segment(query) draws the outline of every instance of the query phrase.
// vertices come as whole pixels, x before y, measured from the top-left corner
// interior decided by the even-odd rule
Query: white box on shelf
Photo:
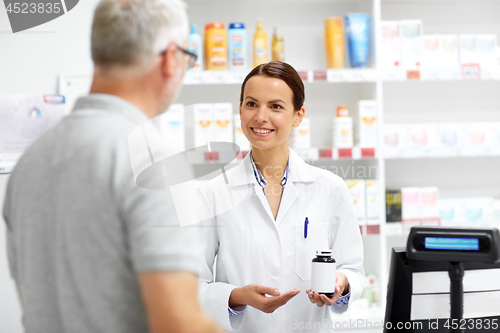
[[[185,151],[185,135],[184,112],[184,104],[172,104],[167,111],[163,114],[161,116],[162,137],[165,139],[168,146],[177,151]]]
[[[452,123],[456,130],[457,140],[457,145],[461,147],[469,146],[470,144],[468,132],[468,124],[463,122],[455,122],[457,123]]]
[[[441,222],[441,226],[446,227],[450,227],[459,226],[456,215],[457,206],[458,202],[456,199],[440,199],[438,204],[439,206],[439,213]]]
[[[387,146],[396,148],[400,146],[399,133],[398,128],[398,124],[384,124],[383,127],[384,145]]]
[[[401,34],[402,38],[401,49],[401,60],[402,68],[406,70],[420,70],[423,54],[423,24],[421,20],[402,20],[401,23]]]
[[[409,148],[413,148],[415,145],[415,141],[413,135],[414,128],[414,124],[400,123],[401,124],[396,124],[396,127],[398,132],[399,142],[399,146],[402,147]]]
[[[413,124],[409,126],[411,135],[412,146],[419,147],[424,147],[428,146],[428,131],[427,124]]]
[[[420,221],[420,211],[421,203],[420,188],[416,187],[401,187],[402,201],[402,222],[413,221]]]
[[[455,221],[458,226],[467,226],[468,224],[467,209],[467,203],[468,199],[466,198],[458,198],[453,200],[455,200],[455,207],[454,205],[455,211],[454,210],[455,217]]]
[[[244,134],[241,128],[241,122],[240,115],[238,114],[234,114],[234,143],[239,146],[240,150],[243,151],[250,151],[251,147],[250,143]]]
[[[481,146],[494,143],[493,127],[489,125],[492,125],[486,122],[472,122],[467,124],[467,131],[468,135],[467,137],[469,145],[477,146]]]
[[[460,68],[459,45],[459,35],[448,34],[439,36],[440,40],[440,58],[439,69],[457,70],[461,69]]]
[[[358,138],[359,146],[363,148],[366,147],[377,147],[378,141],[378,123],[377,104],[375,100],[362,100],[358,102]]]
[[[412,139],[412,124],[400,123],[402,124],[394,124],[397,133],[398,143],[398,150],[397,150],[399,157],[415,157],[419,155],[415,147],[414,143]]]
[[[440,125],[437,123],[427,123],[425,125],[427,133],[427,145],[430,147],[441,146],[442,144],[441,138],[440,135]]]
[[[385,124],[383,127],[383,153],[386,158],[393,158],[398,157],[398,150],[400,146],[399,138],[399,134],[398,130],[397,125],[393,124]]]
[[[493,207],[494,199],[490,197],[478,197],[476,198],[468,198],[466,201],[466,209],[467,225],[474,227],[488,227],[492,221],[494,216],[494,209]]]
[[[477,35],[471,34],[464,34],[459,36],[460,46],[460,63],[463,67],[464,64],[479,64],[479,57],[478,42]]]
[[[383,70],[392,70],[401,68],[401,28],[400,21],[381,21],[380,24],[381,33],[380,44],[380,68]]]
[[[345,180],[348,187],[352,202],[354,206],[359,226],[360,225],[366,225],[365,201],[365,180]]]
[[[233,122],[232,104],[230,103],[213,103],[214,117],[214,141],[219,142],[233,142],[233,131],[232,120]]]
[[[441,42],[440,35],[423,35],[423,53],[422,62],[421,66],[422,70],[433,70],[437,71],[440,69],[441,61],[441,53],[442,55],[441,46]]]
[[[453,123],[443,123],[439,124],[439,133],[441,144],[446,147],[456,147],[458,144],[458,139],[457,126]]]
[[[203,103],[199,104],[194,104],[194,143],[195,147],[202,146],[206,145],[209,142],[214,141],[214,122],[213,105],[209,103]]]
[[[332,122],[333,124],[332,129],[333,143],[333,147],[338,148],[351,148],[354,146],[353,131],[353,119],[350,117],[335,117]]]
[[[486,128],[483,123],[467,123],[455,123],[457,130],[457,139],[459,151],[458,152],[460,156],[476,156],[483,155],[484,153],[486,134]]]
[[[480,126],[484,128],[484,133],[485,137],[484,142],[485,148],[486,150],[486,146],[490,151],[496,144],[497,146],[497,123],[495,122],[483,122]],[[478,124],[480,123],[475,123]]]
[[[439,220],[439,191],[438,187],[421,187],[420,190],[421,203],[420,210],[420,217],[422,221],[429,220]]]
[[[427,132],[426,125],[420,124],[408,124],[402,123],[400,124],[384,125],[384,136],[386,157],[393,157],[408,158],[421,157],[424,152],[424,147],[427,147]]]
[[[380,222],[380,207],[381,207],[379,191],[379,184],[378,180],[366,180],[365,184],[366,188],[366,196],[365,194],[366,202],[366,220],[368,225],[378,225]]]
[[[495,200],[490,197],[473,197],[469,198],[441,199],[439,203],[439,208],[441,220],[443,226],[476,227],[492,227],[496,226],[495,207]]]
[[[441,140],[440,133],[440,125],[437,123],[426,123],[425,126],[427,137],[427,146],[423,150],[423,156],[430,157],[439,157],[443,156],[444,150]]]
[[[291,146],[295,149],[307,149],[311,147],[311,139],[310,122],[310,118],[303,118],[301,124],[297,127],[292,127],[291,140]]]
[[[477,35],[477,44],[481,79],[493,79],[493,73],[497,65],[496,53],[497,43],[497,36],[494,34],[486,34],[482,35]]]

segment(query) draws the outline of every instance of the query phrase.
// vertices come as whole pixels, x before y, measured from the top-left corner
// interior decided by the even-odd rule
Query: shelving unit
[[[499,71],[496,70],[475,80],[466,80],[458,73],[421,73],[421,80],[407,80],[402,73],[381,73],[384,81],[383,108],[386,124],[411,123],[431,123],[490,121],[500,121]],[[482,147],[473,150],[469,147],[460,147],[443,151],[429,149],[400,151],[386,157],[386,188],[391,189],[399,189],[404,186],[438,186],[441,198],[473,197],[488,196],[500,198],[500,183],[496,166],[500,163],[498,153],[500,146]],[[433,1],[425,0],[382,0],[381,20],[419,19],[423,21],[424,34],[496,34],[500,39],[500,22],[496,19],[500,13],[500,2],[492,0],[480,0],[474,1],[458,0],[454,1],[444,0]],[[388,255],[392,246],[405,246],[407,237],[400,223],[387,223],[385,230]]]
[[[384,82],[433,81],[500,81],[500,69],[488,72],[488,75],[475,79],[467,79],[459,70],[453,71],[425,70],[420,70],[417,77],[412,77],[407,71],[401,70],[384,70],[378,71],[374,69],[348,69],[310,70],[299,70],[298,72],[303,81],[309,83],[323,83],[321,82],[334,83],[363,82],[376,82],[380,80]],[[191,72],[187,71],[183,81],[183,85],[199,85],[222,84],[241,84],[248,72],[213,71]]]
[[[500,179],[497,175],[500,162],[500,146],[469,150],[469,157],[460,157],[460,148],[448,150],[428,148],[384,151],[381,128],[378,147],[368,151],[356,147],[348,152],[331,148],[331,122],[337,105],[344,104],[352,111],[357,110],[357,100],[374,99],[378,104],[379,124],[464,122],[473,121],[500,121],[500,70],[493,71],[488,75],[475,80],[466,80],[459,71],[421,71],[416,79],[404,71],[380,71],[377,66],[379,21],[384,20],[421,19],[424,25],[424,34],[494,33],[500,38],[500,2],[496,0],[307,0],[288,0],[241,2],[226,0],[187,0],[190,21],[197,23],[200,32],[209,21],[244,22],[250,41],[258,18],[262,18],[269,37],[273,25],[280,24],[284,33],[286,61],[296,68],[305,83],[307,117],[311,119],[312,144],[314,148],[296,151],[310,164],[327,168],[375,168],[380,185],[380,226],[377,232],[364,231],[365,269],[377,275],[380,282],[380,293],[379,307],[348,313],[343,318],[376,318],[383,321],[391,247],[406,245],[406,234],[398,231],[396,224],[385,224],[385,188],[398,189],[405,186],[439,186],[441,197],[476,196],[489,196],[500,197]],[[366,69],[325,70],[323,35],[323,20],[330,16],[343,16],[349,12],[367,12],[371,14],[370,64]],[[246,72],[187,72],[184,81],[184,85],[177,101],[183,104],[232,102],[234,114],[238,111],[240,87]],[[59,92],[73,97],[76,90],[90,84],[89,75],[67,75],[61,77]],[[193,157],[200,166],[206,163],[228,163],[235,152],[212,154]],[[345,178],[356,178],[344,174]]]
[[[311,122],[311,149],[296,150],[308,163],[334,172],[347,179],[358,178],[350,172],[357,169],[376,170],[370,176],[378,178],[380,185],[380,198],[384,198],[384,160],[378,148],[366,148],[340,149],[332,148],[332,133],[331,124],[337,106],[341,104],[347,105],[353,117],[359,100],[374,99],[381,104],[382,92],[381,77],[376,65],[376,32],[380,18],[380,0],[341,0],[335,1],[317,0],[309,1],[293,0],[266,1],[258,0],[250,6],[244,3],[225,0],[215,1],[187,0],[190,20],[198,25],[198,29],[202,31],[205,24],[211,21],[234,22],[244,22],[249,36],[249,48],[258,17],[262,18],[268,38],[272,37],[272,27],[277,24],[281,25],[285,42],[285,60],[296,68],[305,84],[306,96],[305,106],[307,116]],[[324,50],[324,18],[331,16],[344,16],[350,12],[367,12],[371,14],[371,36],[370,59],[368,68],[360,69],[347,68],[339,70],[326,70]],[[177,102],[187,105],[198,103],[232,102],[234,113],[238,112],[240,91],[240,85],[247,73],[214,72],[187,72],[184,80],[185,84]],[[382,286],[386,278],[385,239],[379,226],[363,226],[365,250],[365,269],[379,277]],[[379,307],[363,310],[356,308],[348,314],[340,316],[339,320],[348,320],[354,318],[376,318],[372,321],[383,322],[385,293],[381,287]],[[381,217],[385,216],[385,205],[381,201],[380,210]],[[348,64],[348,56],[346,51],[344,63]],[[380,107],[379,122],[383,118]],[[206,15],[207,11],[216,14]]]

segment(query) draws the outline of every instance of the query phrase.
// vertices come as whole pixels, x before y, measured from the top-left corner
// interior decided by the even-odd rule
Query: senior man
[[[26,332],[61,333],[82,332],[122,333],[155,332],[220,332],[219,328],[199,307],[197,293],[200,254],[196,250],[196,228],[181,228],[168,191],[141,189],[135,183],[129,155],[128,136],[138,126],[165,111],[176,95],[186,69],[193,61],[194,56],[185,50],[188,31],[188,22],[184,4],[179,0],[103,0],[96,6],[92,27],[91,48],[95,71],[89,96],[80,98],[69,116],[38,139],[25,153],[11,175],[4,205],[4,216],[7,226],[7,246],[11,275],[16,281],[23,307]]]

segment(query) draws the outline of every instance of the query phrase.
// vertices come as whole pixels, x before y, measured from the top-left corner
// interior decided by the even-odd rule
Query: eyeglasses
[[[189,51],[186,49],[178,45],[176,45],[179,51],[180,51],[186,56],[190,59],[188,59],[188,64],[187,68],[192,68],[195,64],[198,58],[197,54],[194,53]],[[165,49],[159,53],[159,55],[163,55],[166,53],[167,49]]]

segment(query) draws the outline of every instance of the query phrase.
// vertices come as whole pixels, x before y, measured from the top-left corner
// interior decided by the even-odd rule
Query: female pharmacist
[[[251,143],[252,149],[240,164],[207,184],[203,191],[206,198],[217,214],[202,231],[206,232],[204,243],[205,262],[200,277],[200,296],[206,309],[225,329],[247,333],[282,332],[332,332],[331,310],[339,313],[346,310],[349,303],[360,297],[364,287],[363,245],[351,199],[344,181],[333,173],[307,164],[287,146],[292,127],[297,127],[305,116],[304,99],[304,86],[298,74],[290,65],[280,62],[271,62],[254,68],[247,76],[242,84],[239,109],[242,131]],[[331,248],[337,264],[335,295],[331,298],[311,292],[311,262],[317,249]],[[233,208],[226,210],[229,199],[238,202]]]

